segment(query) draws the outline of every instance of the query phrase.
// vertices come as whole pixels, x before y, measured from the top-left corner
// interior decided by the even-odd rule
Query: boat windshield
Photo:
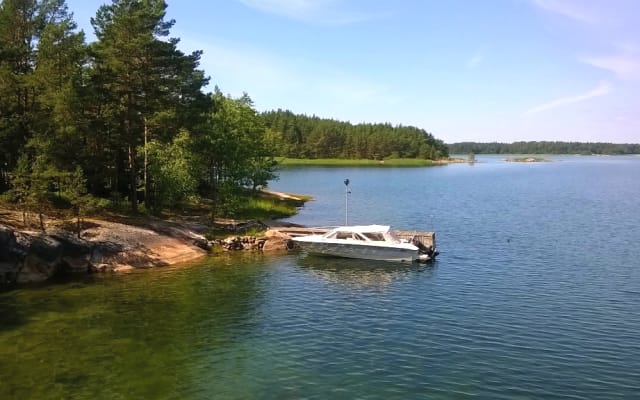
[[[333,234],[332,236],[337,239],[351,239],[352,237],[352,233],[350,232],[345,232],[337,231],[334,236]],[[330,235],[329,237],[331,237]]]
[[[363,232],[363,235],[367,237],[369,240],[374,241],[385,241],[384,235],[382,233],[376,232]]]
[[[371,226],[377,229],[362,229],[365,228],[372,228],[367,226],[368,227],[359,227],[351,228],[339,227],[328,232],[322,236],[328,239],[353,240],[372,242],[386,242],[397,243],[399,241],[388,228],[386,229],[379,229],[386,227]]]
[[[367,239],[362,235],[360,233],[347,231],[338,231],[333,234],[327,236],[328,238],[332,238],[344,240],[348,240],[350,239],[355,240],[366,241]]]

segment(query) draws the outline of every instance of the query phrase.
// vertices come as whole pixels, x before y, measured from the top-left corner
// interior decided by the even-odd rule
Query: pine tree
[[[77,131],[80,121],[76,96],[84,60],[84,34],[74,32],[76,28],[64,0],[6,0],[0,4],[0,99],[0,172],[4,182],[0,182],[0,191],[6,189],[10,170],[19,167],[13,175],[23,175],[28,182],[29,194],[24,200],[43,209],[47,204],[47,185],[52,176],[77,163],[76,156],[80,150]],[[17,162],[21,158],[37,165],[30,166],[28,171]]]
[[[6,172],[15,168],[24,146],[33,133],[33,125],[37,120],[35,115],[38,110],[37,91],[33,84],[33,75],[36,64],[36,46],[43,29],[43,19],[40,14],[41,2],[34,0],[4,0],[0,5],[0,168],[4,171],[2,176],[8,176]]]
[[[127,158],[124,162],[127,173],[129,199],[133,211],[137,210],[139,185],[142,180],[146,203],[150,202],[149,186],[152,177],[147,177],[148,172],[144,158],[149,141],[158,140],[168,144],[176,134],[184,121],[184,114],[203,96],[200,90],[207,81],[202,72],[196,70],[201,52],[196,52],[188,56],[177,50],[178,39],[163,40],[168,36],[174,20],[164,20],[167,6],[164,0],[114,0],[112,4],[101,6],[92,22],[98,40],[92,47],[94,58],[93,79],[103,93],[103,98],[111,104],[107,115],[111,119],[109,125],[114,145],[119,147],[110,151]]]

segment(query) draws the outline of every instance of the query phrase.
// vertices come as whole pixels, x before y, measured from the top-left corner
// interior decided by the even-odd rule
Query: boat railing
[[[394,233],[397,238],[406,240],[409,242],[416,240],[422,244],[427,247],[436,248],[436,241],[435,232],[429,232],[407,231],[395,231]]]

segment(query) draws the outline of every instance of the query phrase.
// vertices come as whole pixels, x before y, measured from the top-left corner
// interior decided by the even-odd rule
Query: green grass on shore
[[[394,159],[377,160],[363,159],[336,159],[332,158],[322,159],[305,159],[283,158],[276,158],[276,161],[283,166],[330,166],[343,167],[356,166],[379,167],[415,167],[436,165],[437,163],[431,160],[402,158]]]
[[[289,194],[290,198],[282,198],[276,195],[266,192],[247,192],[238,203],[237,209],[232,213],[231,217],[242,219],[256,219],[261,220],[276,219],[290,217],[296,214],[299,207],[303,206],[305,202],[312,200],[311,196]]]

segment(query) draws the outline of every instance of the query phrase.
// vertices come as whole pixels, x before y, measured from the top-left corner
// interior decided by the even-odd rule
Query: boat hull
[[[428,261],[417,249],[397,247],[377,246],[373,246],[355,243],[336,243],[318,242],[298,240],[294,239],[303,250],[310,254],[316,255],[360,259],[401,262],[424,261]]]

